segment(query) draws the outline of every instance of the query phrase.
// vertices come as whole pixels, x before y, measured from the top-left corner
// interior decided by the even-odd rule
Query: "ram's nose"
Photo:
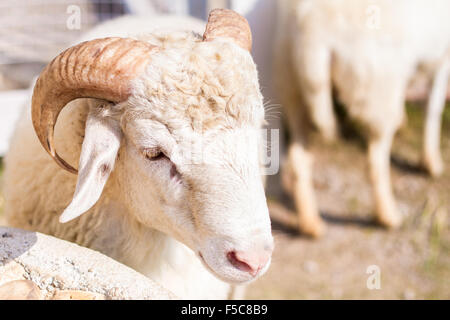
[[[231,251],[227,253],[227,258],[230,263],[236,268],[242,271],[247,272],[254,277],[266,266],[270,259],[273,250],[263,250],[261,251],[250,251],[246,252],[242,251]]]

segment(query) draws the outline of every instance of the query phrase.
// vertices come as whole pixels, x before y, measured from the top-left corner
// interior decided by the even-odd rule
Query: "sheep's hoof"
[[[319,218],[314,218],[312,219],[304,220],[300,220],[299,223],[299,232],[303,235],[313,238],[317,239],[322,237],[326,232],[326,226],[324,222]]]
[[[398,214],[391,214],[387,215],[377,215],[376,220],[377,223],[382,226],[389,229],[396,229],[400,227],[402,223],[402,219],[400,215]]]
[[[437,177],[443,174],[444,170],[444,165],[442,159],[439,158],[432,160],[428,157],[423,160],[423,165],[427,172],[433,177]]]

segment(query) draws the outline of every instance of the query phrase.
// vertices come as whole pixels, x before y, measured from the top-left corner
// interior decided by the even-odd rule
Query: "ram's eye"
[[[161,158],[165,157],[164,153],[162,152],[160,148],[156,147],[154,148],[146,148],[142,149],[142,152],[146,159],[151,160],[157,160]]]

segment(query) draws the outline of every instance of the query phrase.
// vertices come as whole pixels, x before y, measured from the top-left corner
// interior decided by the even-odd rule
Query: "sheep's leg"
[[[369,141],[369,156],[370,176],[372,184],[376,209],[376,218],[380,224],[389,227],[398,227],[401,223],[401,217],[397,209],[391,186],[390,175],[390,150],[395,130],[385,130],[382,134],[374,138]]]
[[[437,71],[434,77],[431,92],[428,100],[424,132],[423,159],[424,165],[428,172],[433,176],[437,176],[443,173],[443,163],[440,151],[440,143],[441,125],[442,113],[445,105],[450,69],[450,60],[448,60]]]
[[[293,142],[289,148],[288,155],[288,159],[292,176],[292,192],[297,210],[298,214],[298,223],[300,232],[313,237],[320,237],[325,231],[325,227],[320,217],[318,208],[316,202],[312,180],[312,175],[313,157],[311,153],[303,148],[298,142]]]
[[[304,59],[301,59],[302,50],[296,50],[295,54],[291,55],[286,55],[287,52],[291,52],[294,41],[288,38],[281,41],[275,56],[275,82],[281,98],[284,112],[291,138],[290,146],[288,148],[287,158],[281,172],[281,178],[284,189],[290,193],[294,200],[298,216],[298,221],[299,231],[304,234],[315,237],[321,236],[325,231],[325,226],[320,217],[315,197],[312,179],[313,156],[308,146],[308,135],[311,130],[307,107],[303,104],[299,91],[304,91],[297,81],[301,77],[302,67],[304,65],[308,66],[308,63],[303,63]],[[292,62],[290,58],[294,58],[296,62]],[[319,68],[312,67],[313,71]],[[301,48],[301,45],[296,47]]]
[[[298,215],[298,221],[299,231],[304,234],[314,237],[320,237],[325,231],[325,226],[320,217],[318,208],[316,202],[312,178],[313,160],[313,156],[310,150],[308,150],[306,141],[307,133],[307,125],[306,121],[300,121],[296,111],[299,111],[299,107],[293,110],[288,108],[287,112],[289,125],[292,138],[292,142],[288,148],[287,161],[282,174],[283,185],[293,196]]]

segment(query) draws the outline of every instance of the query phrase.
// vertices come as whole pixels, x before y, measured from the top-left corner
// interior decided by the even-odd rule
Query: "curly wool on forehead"
[[[135,39],[147,42],[151,44],[159,47],[163,49],[176,48],[183,47],[187,48],[194,46],[198,42],[202,42],[202,35],[197,32],[189,30],[177,29],[158,29],[154,30],[150,33],[138,35]]]
[[[235,128],[247,125],[260,127],[264,120],[264,110],[262,104],[262,96],[260,92],[256,67],[249,53],[234,44],[227,41],[221,41],[203,42],[198,34],[190,32],[170,33],[172,34],[156,33],[147,36],[145,40],[161,48],[154,55],[144,75],[135,82],[135,94],[130,100],[132,106],[127,111],[127,118],[145,117],[160,121],[169,128],[178,129],[182,126],[189,126],[196,131],[199,127],[203,130]]]

